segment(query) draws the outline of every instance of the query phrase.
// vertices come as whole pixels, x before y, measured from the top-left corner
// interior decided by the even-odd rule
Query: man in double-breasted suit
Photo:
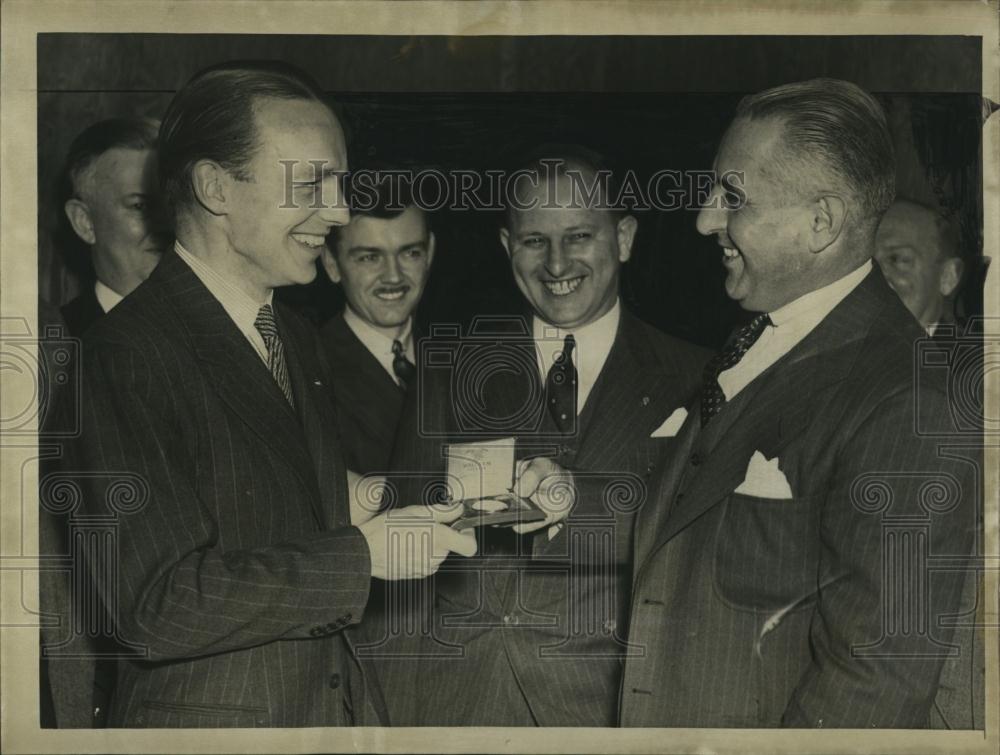
[[[334,366],[333,393],[348,468],[360,474],[386,473],[408,384],[413,381],[415,355],[413,317],[426,285],[434,250],[434,239],[425,215],[406,190],[406,183],[390,178],[372,182],[372,203],[357,201],[348,225],[333,230],[321,257],[328,276],[342,287],[346,301],[345,309],[324,326],[320,335]]]
[[[442,451],[446,443],[510,438],[517,460],[544,457],[571,471],[578,497],[567,519],[533,531],[483,527],[478,530],[482,558],[437,578],[431,637],[422,660],[385,659],[387,700],[393,723],[424,725],[607,726],[615,724],[621,660],[631,650],[625,645],[633,516],[645,492],[645,479],[655,459],[670,447],[670,416],[693,395],[704,359],[702,350],[656,331],[623,309],[618,298],[619,269],[629,258],[637,225],[635,218],[614,208],[614,190],[606,186],[587,201],[573,190],[608,178],[601,158],[577,147],[545,152],[524,171],[538,180],[518,194],[524,205],[510,211],[500,240],[510,256],[514,277],[531,310],[531,316],[511,319],[480,318],[464,337],[452,342],[439,338],[423,342],[418,388],[405,408],[393,457],[393,471],[412,478],[400,484],[399,500],[410,500],[434,489],[445,473]],[[401,680],[422,668],[438,680],[415,693],[402,687]]]
[[[105,557],[91,548],[90,565],[118,638],[136,652],[120,662],[109,724],[128,727],[302,726],[376,724],[383,719],[377,691],[363,673],[343,630],[363,619],[371,577],[420,577],[431,573],[450,550],[473,551],[475,542],[443,524],[452,514],[418,507],[396,531],[431,538],[435,549],[402,563],[390,551],[388,516],[367,518],[351,508],[334,412],[327,388],[331,373],[312,328],[273,300],[273,287],[312,281],[326,233],[348,219],[337,182],[346,165],[342,129],[317,87],[297,70],[279,64],[225,64],[200,72],[175,96],[164,118],[159,145],[160,175],[176,218],[177,243],[148,280],[95,326],[84,340],[85,406],[81,445],[86,521],[108,523],[115,551]]]
[[[953,651],[949,619],[954,620],[972,539],[979,469],[975,450],[948,445],[938,433],[949,406],[941,370],[920,370],[914,347],[923,331],[871,262],[878,219],[894,199],[894,160],[884,116],[876,100],[853,84],[824,79],[785,85],[743,99],[716,157],[717,185],[698,218],[698,230],[720,242],[728,295],[756,315],[706,367],[700,399],[690,406],[674,455],[664,459],[652,494],[638,516],[629,641],[645,651],[627,658],[620,697],[623,726],[743,727],[926,727],[943,660]],[[917,412],[930,424],[918,427]]]

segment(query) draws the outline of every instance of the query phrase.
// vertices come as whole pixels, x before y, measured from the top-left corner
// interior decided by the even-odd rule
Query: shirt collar
[[[403,346],[405,354],[413,361],[412,333],[412,317],[408,318],[400,330],[395,339],[386,335],[361,317],[348,305],[344,310],[343,316],[346,324],[355,335],[374,356],[381,357],[392,354],[392,345],[394,340],[399,340]]]
[[[111,311],[116,305],[122,301],[124,297],[99,280],[97,280],[94,287],[95,295],[100,306],[105,314]]]
[[[549,352],[562,351],[565,336],[573,335],[577,349],[572,358],[578,369],[584,369],[595,361],[604,362],[616,336],[621,316],[620,302],[617,298],[612,308],[596,320],[577,329],[565,329],[546,323],[537,316],[533,318],[533,338],[544,358]]]
[[[804,319],[820,321],[863,280],[872,269],[872,263],[870,258],[852,272],[825,286],[805,294],[770,313],[771,324],[778,329],[785,324]]]
[[[175,251],[188,265],[210,292],[220,303],[240,330],[246,334],[257,334],[255,323],[260,308],[265,304],[273,304],[273,290],[269,290],[264,301],[256,301],[240,288],[201,259],[197,257],[184,248],[179,241],[175,241]]]

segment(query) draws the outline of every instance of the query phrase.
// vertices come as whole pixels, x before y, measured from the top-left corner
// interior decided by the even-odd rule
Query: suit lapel
[[[325,528],[332,529],[351,525],[349,507],[343,506],[347,493],[345,486],[346,475],[338,439],[336,418],[330,404],[328,387],[324,386],[322,378],[323,374],[315,358],[313,342],[308,341],[297,329],[288,328],[281,330],[288,358],[289,370],[299,418],[318,481],[317,499],[322,503],[322,510],[317,513]]]
[[[636,449],[628,439],[634,438],[637,426],[643,427],[643,437],[647,438],[678,404],[680,389],[672,365],[665,365],[656,358],[652,346],[648,344],[634,317],[623,309],[616,339],[584,409],[594,420],[586,423],[574,466],[579,469],[592,469],[607,472],[630,468],[629,462]]]
[[[349,406],[352,414],[360,419],[360,423],[384,439],[387,446],[391,446],[395,436],[396,424],[391,418],[400,416],[404,399],[404,393],[375,357],[350,329],[343,317],[339,314],[324,331],[331,354],[347,355],[343,363],[337,362],[332,365],[340,398],[339,403],[340,407]],[[373,393],[380,397],[379,401],[391,403],[391,408],[377,405],[372,400]]]
[[[163,280],[170,300],[212,385],[220,397],[239,418],[269,447],[292,467],[310,489],[316,489],[316,477],[297,417],[268,369],[222,306],[201,282],[188,265],[171,251],[163,257],[154,274]]]
[[[672,506],[666,521],[657,532],[647,557],[708,510],[731,494],[742,482],[750,458],[758,449],[768,458],[776,457],[810,420],[813,397],[823,389],[841,380],[851,367],[854,353],[873,323],[884,300],[885,280],[876,269],[794,348],[755,379],[702,430],[692,444],[692,449],[704,457],[704,462],[688,475],[683,503]],[[667,501],[657,500],[658,505],[670,505],[681,478],[686,459],[680,459],[672,477],[659,492]],[[689,414],[689,422],[699,422],[696,411]]]

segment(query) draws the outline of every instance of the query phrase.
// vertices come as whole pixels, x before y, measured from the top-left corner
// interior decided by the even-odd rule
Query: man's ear
[[[848,209],[847,203],[838,195],[830,194],[819,197],[812,205],[811,210],[809,244],[810,252],[819,253],[826,249],[838,239],[843,229]]]
[[[200,160],[193,167],[190,178],[194,195],[197,200],[203,207],[214,215],[222,215],[227,213],[227,199],[229,195],[228,189],[233,179],[229,175],[220,165],[210,160]]]
[[[341,275],[335,253],[328,246],[324,246],[321,256],[323,267],[331,281],[338,284],[341,280]]]
[[[510,241],[510,236],[509,231],[506,227],[501,227],[499,232],[500,242],[509,257],[511,256]]]
[[[634,216],[626,215],[619,220],[616,226],[616,232],[619,251],[618,257],[620,262],[623,263],[629,260],[631,255],[631,251],[637,229],[638,222]]]
[[[942,297],[948,298],[955,292],[961,279],[964,268],[964,264],[960,257],[955,256],[948,259],[943,262],[939,275],[939,292]]]
[[[72,197],[71,199],[67,200],[64,206],[64,211],[72,228],[76,235],[84,242],[89,245],[94,245],[96,242],[96,237],[89,209],[84,201]]]

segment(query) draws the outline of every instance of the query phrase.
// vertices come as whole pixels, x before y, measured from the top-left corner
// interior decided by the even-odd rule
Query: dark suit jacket
[[[612,350],[581,414],[575,433],[558,436],[547,414],[529,323],[523,323],[521,337],[466,339],[451,370],[431,370],[427,365],[440,364],[439,355],[428,355],[426,343],[416,392],[411,389],[393,456],[393,469],[426,473],[401,482],[396,499],[401,506],[417,502],[438,485],[444,470],[443,443],[515,435],[517,458],[550,455],[595,492],[579,499],[566,525],[551,539],[547,529],[514,542],[524,549],[519,559],[491,547],[488,536],[504,536],[509,530],[478,530],[482,557],[448,562],[437,578],[432,638],[424,644],[420,662],[388,657],[381,662],[390,717],[394,725],[490,725],[607,726],[615,723],[621,659],[627,650],[624,644],[633,516],[652,464],[674,441],[650,436],[695,391],[707,353],[663,334],[624,311]],[[466,404],[478,396],[483,400],[478,408]],[[412,679],[427,681],[414,690]],[[383,651],[402,652],[390,644]]]
[[[93,283],[89,283],[84,291],[74,299],[61,307],[61,313],[71,336],[80,337],[100,318],[105,314],[96,296]]]
[[[266,367],[220,305],[179,257],[168,253],[149,279],[88,332],[84,345],[83,374],[86,394],[80,447],[88,517],[104,517],[118,555],[109,562],[118,569],[99,585],[121,642],[140,649],[142,657],[120,662],[109,725],[130,727],[315,726],[366,722],[368,689],[342,629],[361,620],[368,594],[371,567],[366,543],[358,530],[349,526],[345,470],[336,436],[336,421],[326,385],[331,376],[311,327],[278,304],[277,313],[296,404],[294,412]],[[95,574],[98,558],[92,548],[89,555]]]
[[[627,658],[621,693],[621,724],[628,726],[738,727],[925,727],[952,631],[938,622],[956,611],[963,577],[959,567],[969,556],[975,523],[975,481],[980,470],[974,449],[945,449],[940,438],[916,432],[915,408],[938,420],[948,412],[941,371],[914,371],[914,343],[923,333],[876,269],[800,343],[739,393],[703,431],[693,404],[674,456],[664,460],[653,495],[638,516],[630,641],[645,647],[645,655]],[[778,463],[792,490],[792,499],[759,498],[737,492],[755,450]]]
[[[342,315],[337,315],[322,328],[321,337],[333,369],[332,392],[337,411],[341,442],[348,468],[360,474],[386,473],[405,394],[377,360],[347,325]]]

